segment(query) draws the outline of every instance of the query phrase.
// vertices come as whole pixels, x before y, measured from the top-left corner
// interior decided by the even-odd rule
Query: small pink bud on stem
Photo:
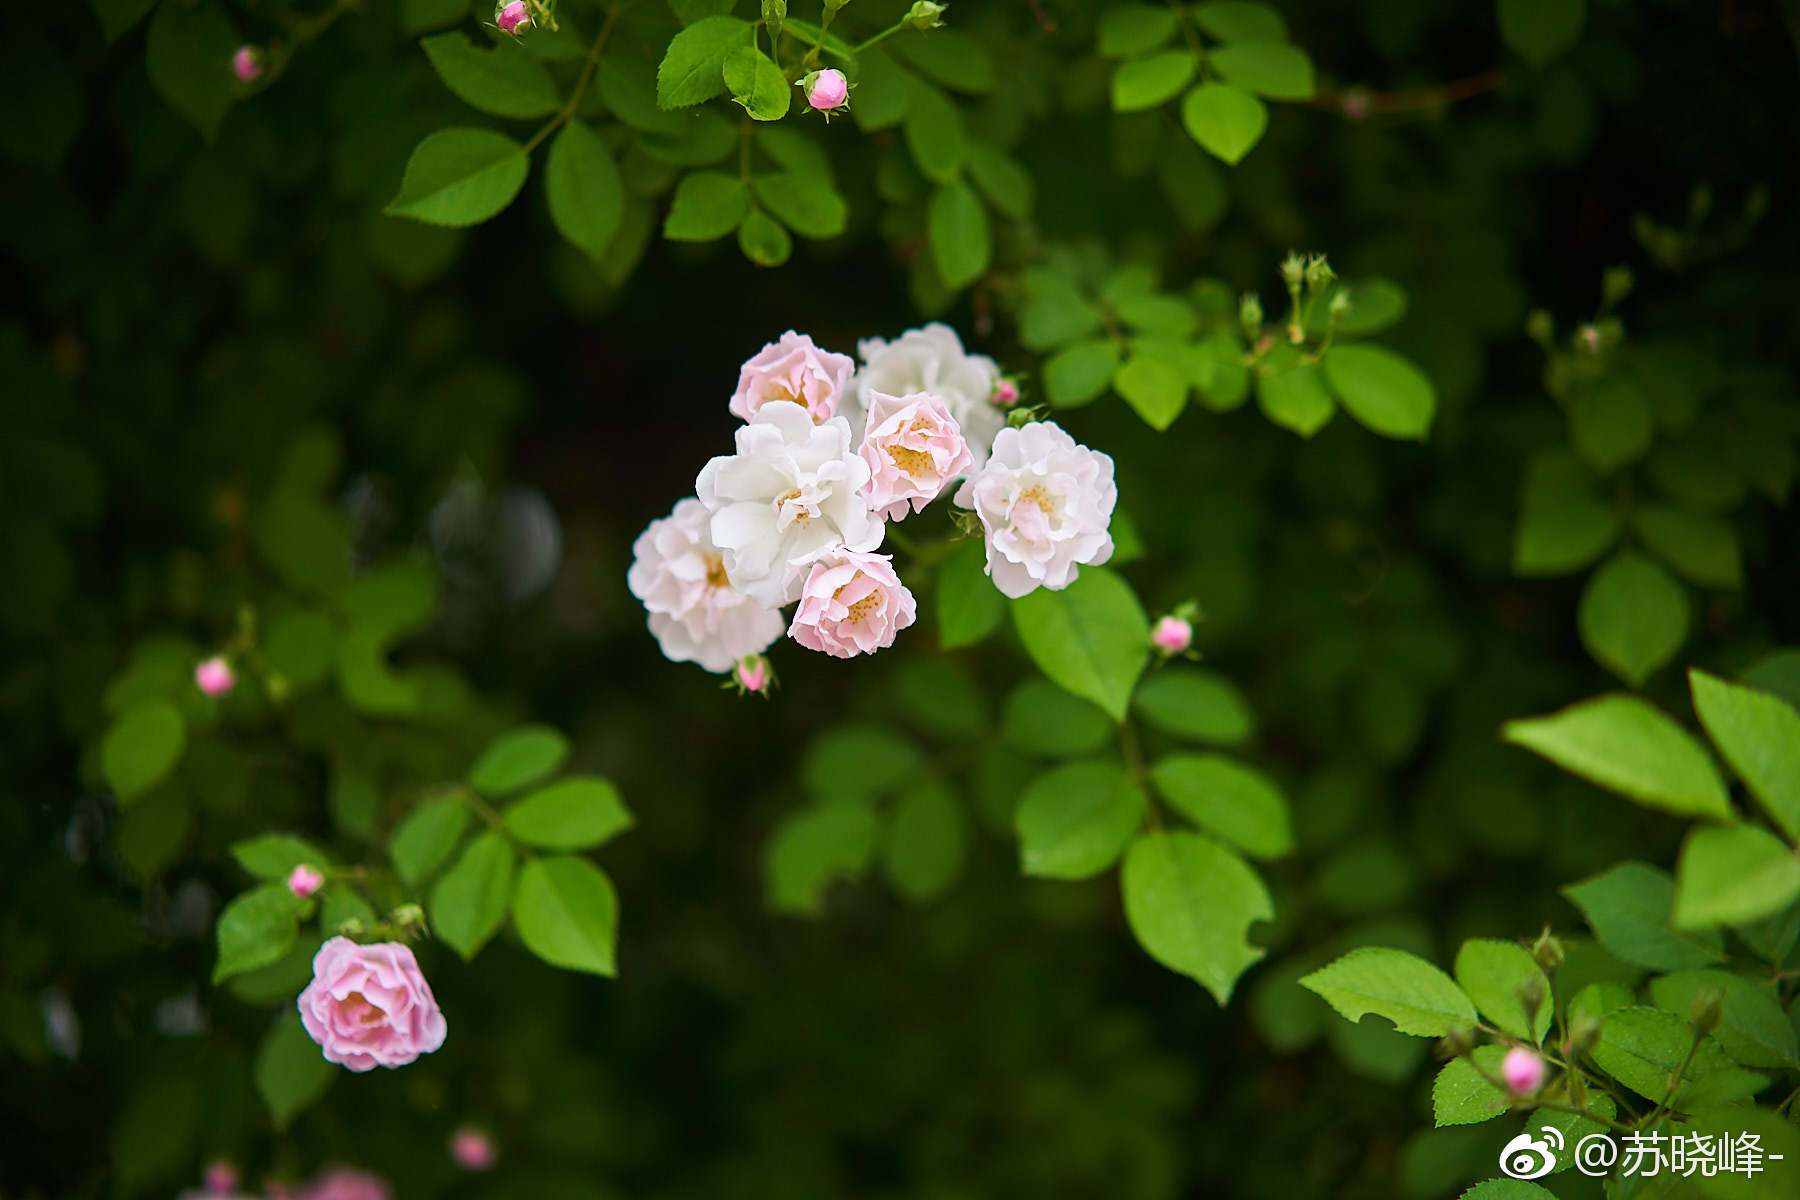
[[[762,655],[752,655],[739,660],[734,668],[732,678],[741,693],[754,693],[766,696],[774,681],[773,669],[768,659]]]
[[[264,74],[265,64],[263,53],[257,47],[246,44],[237,48],[232,57],[232,73],[239,82],[246,85],[254,82]]]
[[[217,697],[229,692],[235,685],[235,675],[227,659],[221,655],[216,655],[200,663],[196,668],[195,677],[196,684],[202,692],[209,696]]]
[[[811,108],[822,113],[831,114],[848,106],[848,82],[842,72],[836,69],[828,68],[812,72],[803,79],[801,85]]]
[[[1159,619],[1152,631],[1151,638],[1152,645],[1163,654],[1171,656],[1185,653],[1191,645],[1193,634],[1192,624],[1180,616],[1166,615]]]
[[[324,877],[318,870],[307,864],[299,864],[292,870],[287,882],[290,892],[296,897],[303,900],[309,899],[317,893],[324,884]]]
[[[1018,384],[1014,379],[1007,377],[1001,377],[996,384],[990,401],[1000,408],[1011,408],[1018,404],[1021,398],[1021,391]]]
[[[494,1166],[497,1159],[497,1149],[493,1140],[486,1131],[471,1125],[466,1125],[455,1130],[450,1143],[450,1155],[457,1165],[470,1172],[483,1172]]]
[[[520,38],[534,24],[525,0],[511,0],[497,5],[494,20],[500,31],[514,38]]]
[[[223,1160],[216,1160],[205,1167],[203,1175],[204,1191],[210,1195],[227,1196],[235,1191],[239,1182],[239,1173],[231,1162]]]
[[[1527,1097],[1535,1095],[1544,1082],[1546,1071],[1545,1062],[1537,1053],[1522,1046],[1515,1046],[1508,1051],[1501,1064],[1501,1075],[1508,1089],[1517,1097]]]

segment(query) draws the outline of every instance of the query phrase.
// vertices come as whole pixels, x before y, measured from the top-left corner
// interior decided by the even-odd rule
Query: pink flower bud
[[[300,864],[293,869],[287,881],[288,887],[292,894],[302,900],[308,899],[317,893],[324,883],[324,877],[319,871],[307,864]]]
[[[496,7],[495,23],[501,32],[513,37],[522,37],[525,31],[532,26],[533,22],[524,0],[511,0]]]
[[[1151,639],[1152,645],[1168,656],[1185,653],[1191,644],[1193,633],[1191,623],[1177,616],[1167,615],[1159,619],[1152,632]]]
[[[823,112],[833,112],[846,106],[848,98],[848,83],[842,72],[835,69],[825,69],[813,73],[805,83],[808,104],[814,109]]]
[[[450,1153],[453,1160],[463,1169],[473,1172],[481,1172],[490,1169],[497,1161],[497,1150],[491,1137],[483,1130],[474,1126],[466,1125],[456,1130],[450,1142]]]
[[[248,45],[241,45],[232,55],[232,70],[235,77],[240,83],[251,84],[264,73],[264,63],[262,53],[255,47]]]
[[[1534,1095],[1543,1084],[1546,1072],[1544,1060],[1536,1053],[1522,1046],[1515,1046],[1507,1052],[1502,1063],[1501,1073],[1508,1089],[1516,1096],[1524,1097]]]
[[[740,660],[734,668],[734,679],[745,692],[764,694],[772,681],[772,670],[766,657],[759,655],[752,655]]]
[[[235,676],[226,658],[221,655],[207,659],[197,666],[195,674],[196,684],[202,692],[209,696],[220,696],[230,691],[235,686]]]
[[[232,1163],[222,1160],[217,1160],[207,1165],[203,1174],[203,1185],[206,1192],[212,1195],[225,1196],[234,1192],[239,1182],[239,1173]]]
[[[994,404],[1003,408],[1010,408],[1016,405],[1021,397],[1020,390],[1016,382],[1003,376],[997,382],[991,399]]]

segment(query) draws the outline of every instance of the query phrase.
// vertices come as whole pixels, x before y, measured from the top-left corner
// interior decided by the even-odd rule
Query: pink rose
[[[1152,630],[1151,641],[1155,648],[1167,655],[1184,654],[1192,643],[1193,631],[1191,623],[1176,615],[1162,616]]]
[[[393,1192],[386,1180],[369,1172],[347,1167],[328,1168],[300,1192],[297,1200],[393,1200]]]
[[[956,478],[973,471],[973,460],[959,425],[942,399],[921,391],[899,397],[872,392],[864,439],[859,454],[870,467],[871,479],[865,490],[871,509],[888,520],[899,521],[908,514],[909,503],[913,512],[922,510]]]
[[[811,108],[823,112],[833,112],[847,105],[848,95],[848,83],[843,73],[835,69],[825,69],[813,73],[803,84],[806,90],[808,103]]]
[[[840,551],[811,564],[788,635],[804,646],[842,659],[891,646],[898,631],[914,623],[917,607],[912,593],[901,583],[891,564],[891,556],[864,552]]]
[[[446,1023],[410,948],[393,942],[361,945],[339,935],[325,942],[314,957],[314,978],[298,998],[297,1005],[305,1031],[322,1047],[324,1058],[360,1073],[378,1066],[398,1067],[442,1046],[446,1032]]]
[[[849,356],[823,351],[809,337],[790,330],[742,365],[737,388],[728,406],[731,413],[749,422],[765,404],[776,402],[796,403],[808,412],[815,424],[821,424],[835,415],[855,364]]]

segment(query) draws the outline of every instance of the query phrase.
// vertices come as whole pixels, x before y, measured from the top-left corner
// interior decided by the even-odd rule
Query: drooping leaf
[[[1242,859],[1198,833],[1152,833],[1138,838],[1128,850],[1120,879],[1127,919],[1139,943],[1158,962],[1201,983],[1221,1005],[1226,1004],[1241,973],[1265,954],[1247,939],[1250,925],[1274,918],[1273,905],[1263,881]]]

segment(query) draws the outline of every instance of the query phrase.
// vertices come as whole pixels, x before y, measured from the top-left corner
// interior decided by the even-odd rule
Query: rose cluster
[[[784,632],[807,648],[844,658],[885,648],[916,618],[916,601],[881,548],[887,525],[917,513],[958,484],[953,503],[973,510],[985,534],[987,573],[1006,596],[1069,586],[1081,565],[1105,563],[1114,551],[1108,529],[1117,497],[1111,457],[1080,444],[1053,422],[1009,424],[1007,413],[1020,394],[990,358],[967,353],[954,330],[936,322],[892,340],[865,339],[858,346],[861,365],[791,330],[743,364],[728,410],[745,423],[735,431],[735,453],[714,458],[698,473],[694,496],[678,502],[669,516],[652,522],[637,539],[627,585],[648,609],[650,629],[671,661],[691,661],[760,692],[769,678],[761,653]]]

